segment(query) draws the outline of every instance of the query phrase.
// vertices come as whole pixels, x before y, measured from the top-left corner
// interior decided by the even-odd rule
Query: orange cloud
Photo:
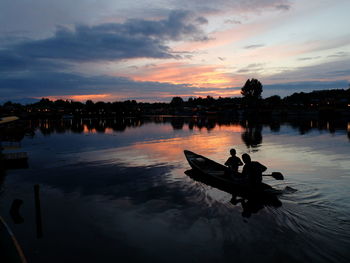
[[[219,71],[217,66],[213,65],[203,65],[205,66],[194,65],[177,62],[173,62],[169,63],[165,63],[142,68],[142,70],[135,72],[127,77],[131,78],[136,81],[142,81],[163,82],[175,84],[190,84],[191,86],[206,87],[216,87],[218,88],[226,86],[230,86],[233,84],[234,80],[229,74]]]

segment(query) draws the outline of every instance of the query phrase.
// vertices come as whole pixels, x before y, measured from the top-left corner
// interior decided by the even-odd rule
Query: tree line
[[[210,96],[204,97],[191,97],[186,100],[179,96],[173,97],[169,103],[165,103],[158,102],[154,103],[140,102],[133,100],[110,102],[94,102],[88,99],[85,103],[71,100],[58,100],[54,101],[44,98],[33,104],[23,105],[9,101],[0,106],[0,115],[17,114],[25,114],[31,116],[62,116],[68,114],[82,116],[107,116],[111,115],[122,116],[131,116],[171,114],[180,115],[207,114],[218,112],[230,114],[234,111],[255,110],[265,111],[272,110],[287,110],[294,109],[303,110],[316,109],[320,110],[329,109],[349,109],[350,105],[350,89],[324,90],[315,91],[307,93],[302,92],[293,94],[283,98],[277,95],[262,99],[263,86],[259,80],[255,79],[248,79],[241,90],[242,97],[220,97],[216,99]]]

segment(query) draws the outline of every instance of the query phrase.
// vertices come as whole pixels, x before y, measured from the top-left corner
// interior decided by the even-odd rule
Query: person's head
[[[232,148],[231,150],[230,148],[230,154],[233,156],[237,155],[236,154],[236,150]]]
[[[242,155],[242,159],[244,163],[250,163],[251,161],[251,160],[250,156],[246,153]]]

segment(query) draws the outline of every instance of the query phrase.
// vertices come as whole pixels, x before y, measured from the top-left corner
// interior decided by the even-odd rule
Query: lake
[[[35,135],[23,137],[20,150],[29,153],[28,169],[7,170],[2,182],[0,193],[0,213],[7,221],[20,243],[29,262],[230,262],[350,262],[350,123],[313,120],[289,122],[256,123],[248,121],[233,121],[209,119],[159,117],[146,119],[92,120],[33,120],[28,123],[35,131]],[[279,171],[285,176],[284,182],[265,177],[263,181],[277,189],[290,189],[279,196],[280,205],[260,204],[256,206],[232,201],[232,195],[192,178],[185,173],[190,167],[182,152],[187,149],[223,163],[228,159],[230,148],[235,148],[238,156],[248,152],[251,157],[268,167],[267,172]],[[40,187],[42,233],[37,232],[34,187],[37,183]],[[23,200],[19,218],[15,223],[9,212],[13,199]]]

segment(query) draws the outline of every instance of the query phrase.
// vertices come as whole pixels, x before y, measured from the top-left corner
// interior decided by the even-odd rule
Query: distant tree
[[[188,106],[193,106],[194,99],[191,97],[190,97],[187,102]]]
[[[76,101],[72,101],[71,104],[73,109],[75,110],[79,110],[84,108],[84,104],[82,102]]]
[[[170,103],[172,105],[170,106],[178,107],[183,106],[184,101],[183,100],[181,97],[173,97]]]
[[[95,105],[93,101],[91,100],[87,100],[85,104],[86,108],[87,111],[92,113],[92,111],[93,113],[95,109]]]
[[[106,105],[106,103],[102,101],[99,101],[95,103],[96,108],[100,110],[100,109],[104,109]]]
[[[280,105],[282,101],[281,97],[277,95],[273,95],[275,96],[271,96],[265,99],[264,100],[264,104],[268,105],[269,106],[275,107],[280,106]]]
[[[85,104],[87,105],[85,106],[90,106],[94,105],[93,101],[91,100],[87,100]]]
[[[261,95],[263,90],[263,86],[259,80],[253,78],[251,79],[252,80],[248,79],[245,84],[242,88],[241,91],[241,95],[242,93],[243,97],[249,100],[256,100],[261,99]]]
[[[67,100],[65,100],[65,101],[61,99],[54,101],[53,103],[55,107],[68,108],[70,108],[70,104],[72,104]]]
[[[206,98],[205,100],[204,98],[206,106],[210,106],[214,104],[215,103],[215,99],[211,96],[208,95]]]
[[[14,105],[11,101],[8,101],[2,105],[5,107],[10,107]]]

